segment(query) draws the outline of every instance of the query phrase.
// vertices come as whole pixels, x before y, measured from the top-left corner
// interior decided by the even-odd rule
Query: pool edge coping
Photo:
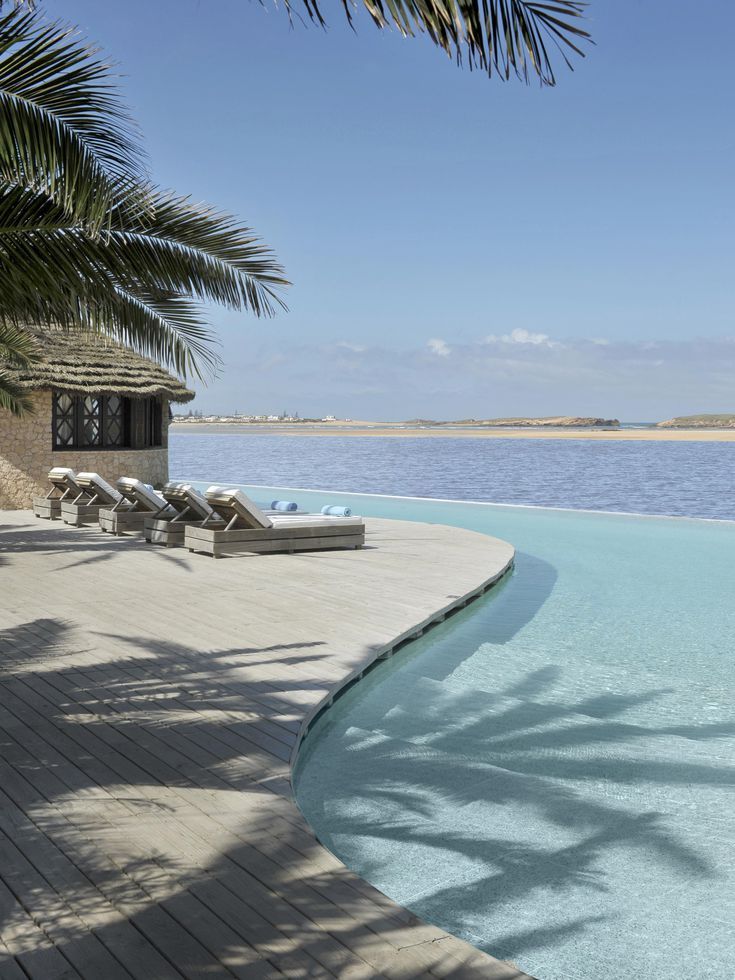
[[[587,508],[579,508],[473,500],[451,498],[404,495],[298,487],[229,481],[221,481],[216,485],[229,485],[235,487],[247,487],[255,489],[275,489],[292,491],[302,493],[315,493],[355,497],[366,497],[382,499],[465,505],[483,507],[555,512],[644,519],[694,522],[735,525],[735,519],[703,517],[684,515],[650,514],[637,512],[599,510]],[[177,482],[204,483],[209,482],[195,478],[183,477],[177,478]],[[389,518],[399,520],[406,518]]]
[[[296,797],[293,779],[296,769],[299,754],[305,740],[318,722],[344,694],[382,663],[386,662],[428,631],[446,621],[448,617],[466,607],[491,590],[513,571],[517,551],[511,543],[499,538],[494,538],[511,549],[511,555],[503,567],[474,588],[453,600],[394,638],[371,651],[365,663],[355,668],[338,681],[322,699],[303,718],[289,761],[289,776],[295,801]]]

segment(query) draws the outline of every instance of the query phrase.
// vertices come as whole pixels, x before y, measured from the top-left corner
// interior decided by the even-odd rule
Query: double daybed
[[[204,553],[217,557],[244,552],[262,553],[284,551],[320,550],[334,548],[360,548],[364,542],[365,530],[362,518],[314,515],[278,514],[266,514],[241,490],[222,487],[210,487],[206,493],[206,501],[226,523],[209,521],[190,525],[185,530],[184,544],[191,551]]]

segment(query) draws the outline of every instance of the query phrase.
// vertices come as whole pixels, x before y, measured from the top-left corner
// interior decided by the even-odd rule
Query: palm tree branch
[[[588,3],[576,0],[435,0],[361,0],[376,27],[383,29],[394,25],[404,37],[426,32],[434,43],[461,64],[466,60],[470,68],[479,68],[491,76],[496,74],[507,79],[513,74],[526,81],[534,73],[544,85],[555,85],[556,78],[547,40],[551,41],[567,65],[572,67],[568,53],[573,52],[584,58],[584,53],[577,42],[589,40],[589,33],[579,24]],[[326,25],[318,0],[299,0],[307,17],[321,26]],[[342,0],[342,6],[349,23],[353,25],[356,0]],[[283,0],[290,14],[297,0]]]
[[[39,24],[34,14],[20,15],[17,11],[0,17],[0,175],[9,181],[19,180],[30,187],[45,191],[61,204],[70,215],[98,227],[131,176],[140,177],[137,146],[128,131],[130,122],[111,91],[95,81],[105,76],[108,67],[89,58],[89,49],[77,42],[63,43],[68,33],[56,26]]]
[[[32,396],[30,392],[18,383],[14,376],[9,372],[0,367],[0,409],[4,409],[16,416],[20,416],[32,410]]]
[[[287,282],[270,249],[231,216],[142,183],[126,118],[109,83],[110,71],[71,31],[17,12],[6,16],[0,12],[0,282],[0,325],[20,331],[24,324],[93,330],[112,336],[186,375],[215,372],[219,359],[197,301],[212,301],[265,316],[284,304],[277,293]],[[24,357],[20,332],[5,350],[9,357]]]
[[[98,50],[83,41],[77,29],[54,22],[43,21],[36,13],[21,13],[17,10],[0,17],[0,89],[36,106],[80,138],[111,176],[121,178],[143,173],[144,157],[137,128],[111,82],[113,65],[98,58]]]
[[[22,367],[26,367],[39,358],[40,352],[34,338],[23,327],[13,322],[0,320],[0,360]]]
[[[26,368],[40,357],[40,352],[34,339],[25,329],[13,322],[0,319],[0,408],[19,416],[32,409],[32,394],[20,384],[12,372],[7,370],[5,366]]]
[[[25,279],[29,289],[57,290],[55,274],[49,270],[62,270],[68,281],[93,294],[97,281],[111,281],[155,292],[187,294],[259,315],[271,315],[276,307],[284,305],[277,291],[287,282],[268,248],[256,239],[249,229],[237,227],[231,218],[177,200],[177,208],[162,210],[162,221],[155,220],[158,208],[144,212],[145,221],[125,225],[116,213],[116,228],[95,237],[65,220],[63,210],[45,195],[16,186],[0,188],[0,254],[9,268],[10,281]]]
[[[85,303],[80,306],[80,326],[85,329],[102,333],[173,369],[182,376],[193,375],[201,379],[213,378],[221,362],[214,338],[203,321],[201,309],[186,297],[162,293],[154,294],[115,285],[111,291],[95,303]]]

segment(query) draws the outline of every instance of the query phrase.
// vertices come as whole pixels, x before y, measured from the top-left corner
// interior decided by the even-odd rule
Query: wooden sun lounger
[[[162,495],[138,479],[123,477],[117,480],[116,486],[121,495],[121,500],[111,508],[102,509],[99,513],[99,523],[102,531],[111,533],[119,536],[129,532],[143,532],[146,518],[158,515],[173,517],[176,512],[165,500]]]
[[[85,497],[72,500],[65,500],[61,502],[61,517],[64,522],[70,525],[79,527],[98,523],[100,511],[122,503],[124,499],[119,492],[96,473],[88,472],[84,472],[76,474],[76,483],[83,490]]]
[[[33,512],[35,516],[45,519],[59,519],[61,515],[61,502],[68,499],[85,498],[88,494],[76,483],[76,475],[73,469],[61,467],[54,467],[49,471],[48,478],[51,484],[51,488],[45,497],[37,496],[32,499]]]
[[[207,501],[227,523],[216,526],[206,521],[185,528],[184,545],[192,552],[200,552],[218,558],[229,554],[308,551],[340,548],[360,548],[365,542],[365,524],[360,517],[345,518],[324,516],[294,517],[286,513],[277,515],[264,513],[242,491],[211,486],[206,494]]]
[[[164,486],[161,492],[167,507],[176,513],[174,517],[160,510],[158,514],[148,515],[144,518],[144,537],[150,543],[159,544],[169,547],[183,546],[186,527],[200,525],[205,521],[219,521],[221,527],[222,522],[202,494],[188,484],[172,481]]]

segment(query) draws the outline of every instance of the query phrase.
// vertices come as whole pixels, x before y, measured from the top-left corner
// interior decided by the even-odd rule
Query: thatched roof
[[[57,330],[34,331],[43,354],[42,360],[25,369],[12,368],[13,373],[22,386],[30,390],[54,389],[74,394],[117,394],[133,398],[160,396],[174,402],[189,402],[195,395],[182,381],[151,360],[140,355],[121,345],[100,336]]]

